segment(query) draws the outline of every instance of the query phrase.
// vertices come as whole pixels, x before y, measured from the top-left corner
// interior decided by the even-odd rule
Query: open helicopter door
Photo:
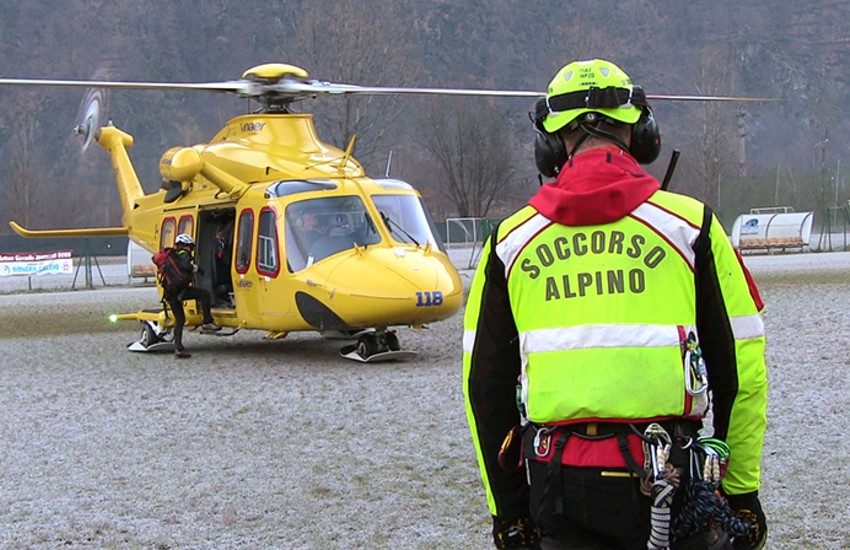
[[[235,309],[232,268],[235,218],[235,208],[226,208],[199,212],[198,219],[195,259],[200,271],[196,276],[196,284],[201,288],[208,290],[212,297],[212,308]]]

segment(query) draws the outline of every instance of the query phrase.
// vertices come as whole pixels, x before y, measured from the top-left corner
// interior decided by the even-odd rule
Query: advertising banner
[[[68,275],[73,273],[72,250],[63,250],[58,252],[40,253],[0,253],[0,277],[20,275],[30,276],[35,275],[48,275],[63,274]]]

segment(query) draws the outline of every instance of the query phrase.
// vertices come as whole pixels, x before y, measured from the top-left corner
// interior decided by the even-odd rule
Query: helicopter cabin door
[[[292,289],[287,283],[288,272],[281,268],[281,253],[282,245],[278,209],[274,206],[266,206],[260,209],[257,218],[257,233],[255,251],[255,267],[257,272],[259,289],[257,296],[259,300],[259,309],[265,320],[265,327],[271,330],[285,331],[292,306]]]
[[[234,252],[234,290],[235,300],[240,319],[250,328],[262,328],[272,331],[285,331],[292,304],[291,290],[287,288],[285,273],[281,273],[281,247],[278,228],[278,215],[275,208],[267,206],[260,209],[244,208],[237,213],[237,223],[236,244]]]

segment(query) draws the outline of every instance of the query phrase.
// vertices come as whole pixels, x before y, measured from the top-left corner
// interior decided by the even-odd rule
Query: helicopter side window
[[[276,223],[276,214],[275,210],[269,207],[264,207],[259,214],[258,229],[257,254],[257,270],[259,274],[271,277],[276,277],[279,272],[278,235]]]
[[[167,217],[163,219],[161,227],[159,248],[163,249],[167,247],[172,247],[174,243],[176,222],[174,217]]]
[[[246,209],[241,212],[239,219],[236,253],[236,271],[241,274],[246,273],[250,264],[252,253],[252,239],[254,215],[252,209]]]
[[[177,234],[181,234],[185,233],[190,235],[194,235],[194,219],[192,215],[187,214],[180,217],[178,224]]]
[[[339,252],[351,249],[355,246],[366,246],[379,242],[380,238],[362,200],[355,196],[335,197],[303,200],[288,205],[285,214],[285,232],[287,263],[292,272],[299,271],[323,259]]]

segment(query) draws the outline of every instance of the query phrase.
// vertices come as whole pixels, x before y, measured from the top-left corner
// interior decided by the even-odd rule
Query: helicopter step
[[[357,343],[341,348],[340,355],[345,358],[365,363],[406,360],[415,357],[417,352],[402,350],[395,332],[379,329],[372,332],[363,332],[357,338]]]
[[[196,331],[201,334],[206,335],[218,336],[221,337],[232,336],[241,330],[237,327],[227,331],[219,330],[205,330],[202,326],[198,325],[191,328],[192,331]]]

